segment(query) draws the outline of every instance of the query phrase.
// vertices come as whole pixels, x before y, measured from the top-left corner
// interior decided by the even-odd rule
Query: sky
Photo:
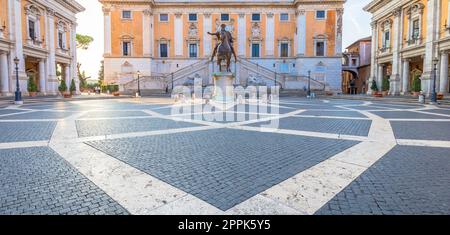
[[[89,35],[93,37],[94,41],[87,50],[78,49],[78,60],[82,65],[80,69],[86,71],[87,76],[93,79],[97,79],[104,48],[103,43],[104,39],[103,24],[103,15],[100,3],[96,0],[77,0],[87,9],[84,12],[77,14],[77,33]],[[361,9],[372,0],[347,0],[344,6],[343,37],[343,47],[344,49],[358,39],[366,37],[371,35],[370,22],[371,15]]]

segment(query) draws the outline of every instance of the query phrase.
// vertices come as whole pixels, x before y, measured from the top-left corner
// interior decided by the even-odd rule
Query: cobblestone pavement
[[[137,99],[124,98],[118,99],[39,102],[17,106],[0,107],[0,214],[322,214],[450,214],[450,179],[448,175],[450,168],[450,107],[377,101],[373,102],[356,100],[284,98],[277,103],[265,107],[251,102],[238,108],[202,105],[197,110],[189,103],[175,104],[183,113],[172,113],[173,101],[165,98],[145,98]],[[225,120],[210,119],[221,115]],[[227,115],[233,119],[226,120]]]
[[[354,181],[319,210],[317,214],[450,214],[450,189],[449,185],[450,179],[450,156],[449,149],[411,146],[397,146]]]
[[[353,141],[335,140],[296,136],[290,136],[271,133],[264,135],[255,132],[227,129],[216,129],[212,130],[144,137],[88,142],[88,144],[100,150],[191,194],[200,198],[222,210],[226,210],[247,199],[346,149],[357,143]],[[185,143],[185,145],[173,145],[169,143]]]
[[[83,176],[48,147],[37,147],[33,148],[28,148],[0,150],[0,214],[101,214],[129,214],[126,210],[85,177]]]

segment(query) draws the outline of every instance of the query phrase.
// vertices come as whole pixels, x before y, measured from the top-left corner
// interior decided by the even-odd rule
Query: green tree
[[[92,42],[94,41],[94,38],[88,35],[76,34],[76,38],[77,48],[85,50],[87,50]]]
[[[59,91],[61,92],[65,92],[67,90],[67,86],[65,81],[66,80],[62,79],[60,84],[58,88]]]
[[[76,41],[77,47],[78,49],[87,50],[91,44],[94,40],[94,38],[88,35],[77,34],[76,37]],[[87,81],[85,81],[91,77],[87,77],[84,71],[82,72],[81,73],[81,68],[82,64],[78,62],[77,64],[77,68],[78,78],[80,82],[80,88],[86,88]]]
[[[69,89],[71,94],[74,94],[75,90],[76,92],[76,87],[74,79],[71,80],[70,88],[71,89]]]
[[[420,75],[416,75],[413,79],[412,86],[412,91],[415,92],[420,92],[421,90],[421,84]]]
[[[37,86],[34,80],[34,78],[31,74],[29,77],[27,88],[28,92],[37,92]]]
[[[371,89],[373,91],[379,92],[377,91],[379,91],[377,85],[376,81],[374,80],[372,80]]]
[[[387,77],[383,78],[382,85],[382,91],[388,91],[390,88],[390,80],[389,82],[390,77],[389,76],[385,76]]]
[[[98,73],[98,75],[99,85],[102,86],[104,79],[104,62],[103,60],[99,63],[101,63],[100,69]]]

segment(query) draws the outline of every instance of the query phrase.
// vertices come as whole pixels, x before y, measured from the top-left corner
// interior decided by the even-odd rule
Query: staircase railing
[[[186,74],[190,73],[194,73],[205,68],[203,67],[208,64],[209,60],[205,59],[201,59],[201,60],[194,63],[190,65],[184,67],[174,72],[170,73],[153,73],[149,76],[143,76],[139,78],[141,82],[146,80],[149,79],[158,79],[164,82],[166,86],[171,83],[175,82],[180,79],[184,77]],[[124,87],[127,87],[129,84],[134,83],[138,81],[138,77],[133,79],[123,84]]]
[[[302,75],[288,75],[285,77],[286,81],[287,81],[293,78],[298,81],[298,80],[302,80],[307,83],[308,81],[308,79],[310,79],[311,84],[314,84],[318,86],[319,87],[321,87],[320,90],[324,91],[326,90],[326,86],[327,84],[325,83],[312,78],[307,78],[309,77],[308,76]]]
[[[239,60],[238,60],[245,68],[262,76],[277,83],[283,88],[283,85],[281,81],[285,76],[265,67],[260,65],[245,58],[241,56],[238,56]]]

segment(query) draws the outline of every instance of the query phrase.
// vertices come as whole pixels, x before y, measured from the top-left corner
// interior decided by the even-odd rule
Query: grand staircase
[[[327,90],[327,84],[305,76],[291,74],[279,73],[256,63],[246,58],[239,56],[237,64],[232,60],[231,70],[235,73],[240,73],[240,85],[245,86],[254,84],[248,81],[256,77],[269,87],[276,83],[281,89],[282,93],[298,95],[304,95],[308,86],[309,79],[311,91],[312,89],[318,96]],[[171,73],[154,73],[150,76],[141,76],[139,81],[142,95],[159,94],[169,93],[176,86],[193,84],[194,76],[201,77],[203,86],[211,85],[211,78],[213,73],[219,70],[216,62],[212,62],[205,58]],[[123,84],[124,93],[134,94],[137,90],[138,84],[138,79],[135,79]]]

